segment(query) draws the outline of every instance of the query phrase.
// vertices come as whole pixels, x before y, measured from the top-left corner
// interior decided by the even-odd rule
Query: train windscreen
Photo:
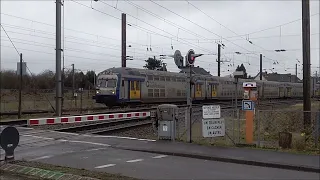
[[[99,79],[97,85],[99,86],[97,87],[102,87],[115,88],[117,83],[118,82],[114,79]]]

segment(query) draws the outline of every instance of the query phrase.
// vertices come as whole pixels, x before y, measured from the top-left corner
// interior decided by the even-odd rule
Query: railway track
[[[142,126],[152,124],[151,118],[145,118],[143,119],[129,119],[115,120],[104,122],[100,122],[95,124],[83,125],[73,127],[69,127],[65,128],[55,129],[55,131],[67,132],[80,133],[84,133],[97,134],[126,129],[134,127]]]
[[[104,111],[100,112],[84,113],[81,115],[95,115],[99,114],[118,113],[138,112],[141,111],[149,111],[156,110],[158,106],[154,105],[150,107],[145,107],[145,106],[140,108],[138,107],[130,109],[119,109]],[[286,104],[294,104],[298,102],[301,102],[301,100],[289,100],[284,101],[264,101],[260,102],[259,106],[272,106]],[[0,125],[8,125],[23,126],[27,126],[27,119],[21,119],[21,120],[1,121],[0,120]],[[230,101],[224,101],[217,103],[217,104],[221,105],[221,109],[230,109],[235,107],[235,104],[233,105],[232,106]],[[207,104],[214,104],[212,103],[203,103],[201,104],[193,104],[193,107],[200,107]],[[178,105],[179,108],[187,107],[186,103],[182,105]],[[241,107],[241,101],[238,101],[238,107]],[[93,124],[96,124],[96,122],[91,122],[87,125]]]
[[[76,108],[64,109],[61,111],[65,114],[63,115],[80,115],[79,112],[85,112],[96,113],[100,113],[101,110],[102,111],[111,110],[109,111],[120,109],[126,109],[140,108],[148,106],[150,107],[159,105],[164,103],[153,103],[155,104],[139,105],[128,105],[124,107],[119,106],[107,107],[101,107],[85,108],[79,109],[81,108]],[[29,110],[27,111],[22,111],[22,115],[26,115],[43,114],[52,114],[56,112],[53,110]],[[5,116],[13,116],[18,115],[18,111],[11,111],[9,112],[0,112],[0,117]],[[228,100],[218,101],[214,100],[208,103],[230,103],[231,101],[232,100]],[[179,105],[185,104],[180,102],[181,103],[172,103],[175,104],[181,104]],[[100,112],[89,112],[91,111],[98,111]],[[272,100],[276,102],[279,100]],[[293,100],[293,101],[298,99],[290,99]],[[67,113],[70,112],[72,113]]]
[[[98,122],[94,124],[76,125],[78,126],[70,127],[65,127],[54,129],[55,131],[70,132],[82,133],[93,134],[101,134],[110,133],[116,131],[143,126],[152,124],[151,118],[149,116],[148,118],[142,119],[128,119],[114,120],[103,122]],[[261,108],[261,106],[278,105],[288,104],[288,102],[280,102],[276,103],[270,102],[272,103],[267,103],[259,105]],[[223,105],[222,104],[221,109],[230,109],[235,107],[233,106],[227,105]],[[202,105],[195,105],[194,104],[195,108],[199,108],[199,111]],[[186,107],[186,105],[180,105],[177,107]],[[148,110],[156,110],[156,108],[152,108]],[[238,104],[238,107],[241,107],[241,104]],[[297,102],[291,102],[293,104]]]

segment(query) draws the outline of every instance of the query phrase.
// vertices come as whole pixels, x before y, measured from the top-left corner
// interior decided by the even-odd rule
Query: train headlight
[[[99,91],[97,89],[96,94],[99,94]]]
[[[113,92],[112,90],[112,94],[115,94],[114,90]]]

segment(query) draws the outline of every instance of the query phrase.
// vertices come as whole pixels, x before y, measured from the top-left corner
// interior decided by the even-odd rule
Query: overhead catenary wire
[[[83,31],[67,28],[63,28],[66,30],[67,30],[83,34],[90,35],[95,37],[100,36],[98,37],[103,38],[117,41],[121,41],[120,39],[110,38],[112,37],[107,37],[102,35],[94,34]],[[16,18],[28,21],[32,21],[32,22],[53,27],[55,27],[55,25],[50,24],[42,22],[29,19],[22,17],[17,16],[8,14],[6,13],[0,13],[0,14]],[[146,45],[142,44],[136,42],[128,41],[129,44],[134,44],[143,46],[147,46]],[[159,35],[161,36],[161,34],[153,32],[154,34]],[[139,28],[142,29],[144,31],[146,31],[146,28]],[[133,24],[136,28],[141,26],[139,26]],[[38,32],[48,32],[46,31],[42,31],[38,30]],[[49,34],[55,35],[55,33],[53,33],[49,32]],[[164,37],[170,38],[167,36],[162,36]],[[164,47],[160,47],[158,48],[162,48]],[[130,26],[132,26],[131,23]],[[101,13],[100,10],[99,12]],[[107,13],[102,13],[105,14]],[[15,25],[10,25],[13,26]],[[151,30],[150,32],[152,33]],[[158,46],[153,46],[156,47]]]
[[[235,34],[242,38],[243,38],[247,41],[252,45],[256,46],[264,50],[266,50],[266,49],[260,46],[255,43],[253,43],[247,39],[246,39],[242,36],[241,36],[234,31],[224,25],[218,21],[216,20],[206,13],[199,8],[194,5],[188,1],[186,1],[199,11],[208,17],[212,20],[219,24],[220,25],[224,27]],[[284,57],[285,57],[285,56],[277,54],[278,55]],[[275,53],[274,51],[273,53]]]
[[[174,35],[153,25],[132,15],[126,13],[127,15],[146,24],[156,29],[168,34],[172,36],[174,36]],[[213,51],[204,48],[188,41],[184,40],[184,42],[182,42],[178,40],[175,40],[183,44],[186,44],[191,45],[205,51],[206,52],[211,52]],[[77,2],[78,4],[80,4],[85,7],[95,10],[99,12],[102,12],[100,11],[95,9],[81,3]],[[135,25],[132,23],[128,22],[131,26],[133,25],[137,27],[139,27],[143,29],[144,28],[138,25]],[[169,38],[168,36],[164,36],[161,34],[153,32],[156,34],[160,36],[162,36],[168,38]],[[124,11],[123,11],[119,9],[115,9],[123,13],[125,13]],[[75,2],[77,1],[72,0],[71,1]],[[105,14],[107,13],[102,13]],[[117,19],[119,19],[118,17]]]

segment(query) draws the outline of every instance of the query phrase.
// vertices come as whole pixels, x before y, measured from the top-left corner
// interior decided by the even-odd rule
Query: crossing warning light
[[[195,54],[194,50],[192,49],[190,49],[187,54],[186,56],[186,60],[188,65],[193,65],[195,61],[196,58],[201,56],[204,54]]]
[[[194,50],[190,49],[187,54],[187,58],[186,56],[187,60],[187,61],[189,65],[193,65],[195,60],[195,57],[193,55],[195,54]]]

